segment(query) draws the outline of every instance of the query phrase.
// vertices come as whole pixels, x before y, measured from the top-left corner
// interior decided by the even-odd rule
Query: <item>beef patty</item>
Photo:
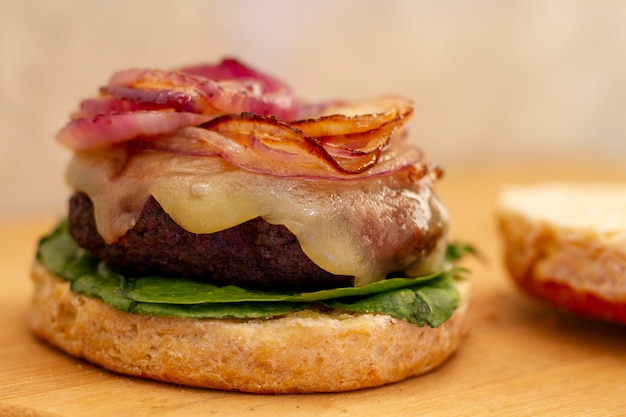
[[[123,236],[113,243],[107,245],[96,229],[93,205],[86,193],[78,192],[71,197],[69,205],[69,225],[70,233],[79,245],[87,250],[96,258],[103,261],[115,271],[128,275],[162,275],[206,280],[222,285],[235,285],[248,288],[265,290],[276,289],[287,289],[299,291],[313,290],[351,285],[353,277],[334,275],[320,268],[305,255],[296,238],[285,226],[269,224],[261,218],[256,218],[226,230],[209,234],[194,234],[183,229],[168,216],[152,196],[146,203],[136,225]]]

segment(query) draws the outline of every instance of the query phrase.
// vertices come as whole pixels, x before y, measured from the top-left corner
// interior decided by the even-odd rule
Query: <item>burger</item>
[[[196,387],[257,393],[337,392],[376,386],[422,374],[443,363],[460,345],[468,300],[468,279],[456,262],[468,248],[447,242],[449,215],[433,188],[443,171],[410,142],[405,124],[414,111],[410,101],[394,95],[365,100],[312,102],[299,101],[286,83],[231,58],[220,62],[170,70],[133,68],[115,73],[95,97],[84,100],[55,138],[73,152],[66,175],[71,193],[67,215],[39,244],[32,272],[35,287],[30,326],[36,335],[63,351],[118,373]]]

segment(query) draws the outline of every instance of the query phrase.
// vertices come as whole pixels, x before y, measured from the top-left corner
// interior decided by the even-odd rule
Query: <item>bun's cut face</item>
[[[383,384],[427,371],[448,357],[458,347],[468,291],[459,289],[459,270],[453,266],[457,254],[447,242],[448,213],[432,188],[443,172],[410,142],[405,125],[414,110],[410,101],[393,95],[359,102],[335,101],[308,103],[297,100],[287,84],[228,58],[215,65],[202,65],[175,70],[133,69],[116,73],[94,98],[84,100],[56,139],[74,152],[66,177],[72,189],[67,219],[40,242],[35,268],[36,298],[32,321],[34,332],[72,354],[120,372],[194,386],[255,392],[298,392],[339,391]],[[327,370],[312,384],[305,378],[325,357],[351,356],[337,372],[355,375],[348,382]],[[385,365],[389,352],[363,366],[367,351],[382,342],[382,334],[401,356]],[[337,332],[316,343],[304,338],[304,321],[336,327]],[[240,336],[238,329],[255,329],[254,338],[276,348],[271,359]],[[342,341],[366,323],[386,323],[378,330],[371,326],[348,347]],[[119,324],[109,332],[92,331],[95,315]],[[129,328],[134,328],[130,350],[111,359],[104,351],[124,351]],[[430,341],[408,356],[403,345],[420,342],[411,337]],[[283,344],[306,360],[295,366]],[[170,345],[167,328],[180,336],[180,344]],[[180,353],[178,362],[164,359],[173,350]],[[210,348],[212,355],[182,354]],[[207,336],[200,341],[193,335],[200,331]],[[264,375],[261,382],[250,375]],[[260,372],[270,366],[273,373]]]
[[[513,280],[526,292],[560,309],[593,318],[626,324],[626,186],[619,184],[596,183],[588,184],[545,183],[523,186],[509,186],[503,191],[499,205],[498,220],[503,241],[506,266]]]

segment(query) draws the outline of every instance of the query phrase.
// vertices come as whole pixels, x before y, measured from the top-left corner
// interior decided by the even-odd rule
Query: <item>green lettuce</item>
[[[454,282],[463,270],[453,267],[419,277],[393,277],[361,287],[348,287],[309,292],[269,291],[256,291],[234,286],[219,286],[197,280],[159,276],[146,276],[134,277],[118,274],[80,248],[69,234],[66,221],[62,221],[49,235],[41,239],[38,246],[37,257],[51,272],[70,282],[71,290],[100,300],[118,310],[139,314],[203,319],[212,318],[225,318],[248,319],[278,316],[313,307],[333,308],[360,313],[382,313],[422,326],[437,327],[448,319],[459,304],[459,293]],[[455,261],[471,250],[465,245],[450,245],[447,254],[449,262]]]

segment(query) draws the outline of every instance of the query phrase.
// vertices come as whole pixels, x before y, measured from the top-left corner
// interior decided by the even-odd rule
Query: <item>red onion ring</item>
[[[179,71],[167,71],[155,69],[133,69],[119,72],[113,75],[107,87],[120,86],[131,87],[136,89],[151,90],[193,89],[199,94],[214,108],[224,113],[252,112],[259,114],[272,114],[286,120],[292,119],[297,113],[296,102],[290,89],[284,84],[270,77],[239,64],[235,65],[232,60],[225,60],[216,66],[209,65],[184,68]],[[214,75],[218,78],[206,78]]]
[[[215,116],[167,111],[152,111],[140,110],[135,112],[105,114],[90,118],[82,118],[71,121],[57,134],[56,139],[65,146],[74,150],[84,150],[127,141],[136,137],[154,135],[175,131],[183,127],[202,124]]]
[[[226,80],[233,80],[250,79],[258,81],[261,85],[265,94],[271,94],[292,95],[291,89],[284,83],[275,78],[244,65],[240,62],[231,58],[227,58],[217,65],[202,65],[185,67],[180,69],[181,72],[188,74],[219,81]]]

